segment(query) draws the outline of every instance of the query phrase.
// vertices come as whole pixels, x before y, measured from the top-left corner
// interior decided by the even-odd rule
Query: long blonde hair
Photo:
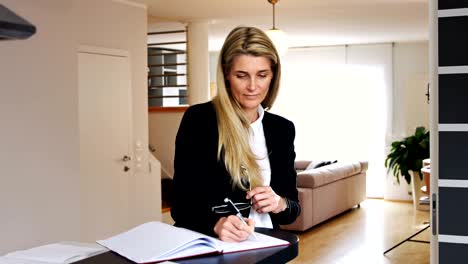
[[[237,27],[230,32],[225,41],[219,55],[217,70],[217,95],[213,100],[214,105],[217,115],[217,121],[219,134],[218,143],[218,160],[223,160],[227,170],[231,174],[233,188],[236,186],[246,191],[245,181],[249,179],[251,187],[261,186],[263,182],[257,162],[258,157],[255,156],[250,147],[249,142],[249,132],[250,122],[247,118],[240,104],[234,99],[229,83],[225,78],[230,72],[234,59],[240,55],[246,55],[259,56],[267,58],[271,61],[271,68],[273,75],[267,95],[261,104],[266,110],[271,108],[276,98],[279,87],[281,68],[279,56],[273,44],[266,34],[260,29],[252,27]]]

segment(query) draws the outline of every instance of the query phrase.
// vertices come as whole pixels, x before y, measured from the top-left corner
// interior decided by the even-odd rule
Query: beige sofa
[[[366,197],[366,173],[368,166],[367,161],[347,162],[339,162],[321,167],[317,168],[313,168],[313,162],[309,161],[296,161],[296,169],[298,173],[297,183],[299,194],[299,201],[302,209],[301,214],[295,222],[291,224],[282,226],[282,229],[298,231],[303,231],[355,206],[360,204]]]

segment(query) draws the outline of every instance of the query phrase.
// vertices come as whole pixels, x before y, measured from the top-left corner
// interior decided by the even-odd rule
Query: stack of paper
[[[75,262],[79,260],[93,256],[108,250],[98,245],[81,245],[78,243],[69,242],[71,243],[62,243],[50,244],[33,248],[26,250],[12,252],[0,258],[0,264],[65,264]]]

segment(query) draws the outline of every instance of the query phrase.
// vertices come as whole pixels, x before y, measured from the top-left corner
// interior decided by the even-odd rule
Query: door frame
[[[438,51],[438,3],[434,0],[429,0],[429,80],[430,84],[429,88],[430,100],[430,153],[431,164],[430,191],[430,223],[431,227],[430,246],[430,264],[439,264],[438,230],[439,214],[438,209],[439,167],[439,157],[438,136],[439,132],[438,125],[439,121],[438,114],[439,105],[438,104]]]

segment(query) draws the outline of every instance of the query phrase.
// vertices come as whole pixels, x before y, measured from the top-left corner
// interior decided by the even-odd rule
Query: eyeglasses
[[[241,180],[241,184],[247,189],[251,190],[250,177],[250,176],[247,169],[244,165],[241,165],[241,169],[243,176]],[[217,214],[224,214],[231,213],[229,214],[235,213],[233,214],[237,213],[231,210],[230,210],[227,204],[222,204],[224,205],[214,206],[212,208],[212,212],[216,213]],[[250,209],[252,204],[252,203],[251,199],[249,203],[243,202],[239,202],[233,204],[241,211],[248,209]]]
[[[212,208],[212,212],[213,212],[217,214],[236,214],[236,212],[230,209],[228,205],[226,204],[222,204],[224,205],[214,206]],[[239,202],[238,203],[234,203],[234,204],[238,209],[240,211],[246,210],[251,208],[251,203]]]

